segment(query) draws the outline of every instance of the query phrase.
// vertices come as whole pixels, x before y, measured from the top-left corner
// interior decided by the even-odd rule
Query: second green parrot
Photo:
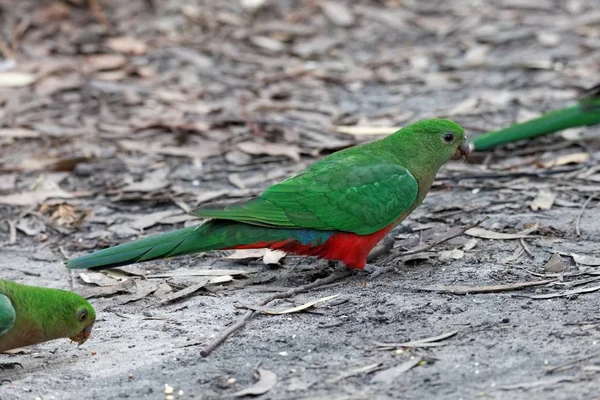
[[[292,177],[268,188],[259,196],[246,201],[226,205],[216,204],[198,208],[191,215],[210,219],[204,223],[109,248],[66,262],[69,268],[104,269],[139,262],[216,249],[241,249],[264,248],[278,249],[290,253],[342,261],[347,267],[361,269],[366,265],[366,257],[375,245],[396,225],[406,218],[425,198],[441,166],[452,158],[466,157],[469,150],[463,128],[452,121],[443,119],[431,119],[414,123],[380,140],[360,145],[331,154]]]
[[[570,107],[552,111],[545,114],[540,117],[536,118],[495,131],[485,133],[472,140],[470,144],[471,150],[478,151],[486,151],[502,145],[551,133],[571,128],[600,124],[600,85],[596,85],[590,89],[579,99],[578,104]]]
[[[4,280],[0,280],[0,352],[40,343],[59,338],[68,338],[81,344],[87,340],[90,335],[96,317],[94,309],[87,301],[77,294],[64,290],[27,286]]]

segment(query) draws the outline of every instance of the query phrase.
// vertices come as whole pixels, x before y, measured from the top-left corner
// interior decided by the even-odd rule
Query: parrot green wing
[[[15,322],[16,318],[16,313],[14,308],[9,298],[3,294],[0,294],[0,336],[1,336],[8,332],[13,326]]]
[[[418,182],[405,167],[379,159],[374,160],[372,154],[346,156],[345,157],[334,157],[322,160],[297,175],[270,187],[259,196],[244,202],[239,202],[227,205],[210,205],[193,210],[192,215],[203,217],[233,220],[251,224],[289,228],[307,228],[319,230],[333,230],[351,232],[362,235],[368,235],[390,225],[414,204],[418,193]]]

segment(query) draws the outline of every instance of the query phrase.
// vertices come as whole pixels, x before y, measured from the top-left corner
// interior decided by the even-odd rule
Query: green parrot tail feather
[[[102,250],[77,258],[67,261],[67,267],[73,269],[106,269],[131,264],[137,262],[146,261],[202,251],[202,240],[205,235],[205,229],[204,225],[198,225],[185,228],[149,237]]]
[[[540,117],[521,123],[513,125],[507,128],[483,134],[475,138],[471,143],[472,150],[481,151],[489,150],[498,146],[555,132],[570,128],[600,124],[600,85],[599,85],[587,91],[586,95],[581,98],[578,105],[550,112]]]

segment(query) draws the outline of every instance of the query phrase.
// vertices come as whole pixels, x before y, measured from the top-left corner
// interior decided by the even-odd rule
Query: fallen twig
[[[561,372],[571,368],[584,361],[600,356],[600,352],[595,352],[591,354],[575,360],[563,363],[553,367],[546,368],[544,371],[547,374],[551,374],[557,372]]]
[[[472,294],[493,293],[503,292],[517,290],[524,288],[543,285],[555,282],[555,279],[544,280],[531,282],[520,282],[511,284],[503,285],[480,286],[476,287],[457,285],[459,286],[450,286],[435,288],[419,288],[416,290],[425,291],[432,291],[440,293],[444,293],[460,295]]]
[[[347,378],[370,373],[379,370],[383,368],[383,363],[375,363],[361,367],[351,370],[345,372],[334,378],[328,379],[326,382],[330,384],[338,382]]]
[[[462,228],[461,230],[456,233],[447,236],[432,244],[415,249],[404,252],[399,255],[403,256],[410,255],[428,251],[436,246],[446,242],[462,235],[468,230],[478,226],[486,220],[487,220],[487,217],[483,219],[472,224]]]
[[[407,342],[399,343],[393,343],[375,342],[375,345],[379,347],[389,348],[408,347],[414,347],[412,348],[421,347],[428,347],[439,346],[443,343],[436,343],[446,339],[447,339],[456,335],[459,331],[452,331],[439,335],[425,338]]]
[[[541,387],[547,386],[551,386],[555,385],[559,383],[569,382],[573,382],[575,380],[571,377],[558,377],[550,379],[549,378],[540,380],[537,381],[504,386],[499,387],[498,390],[504,391],[519,390],[526,390]]]
[[[600,193],[595,193],[588,198],[583,205],[576,219],[575,228],[577,236],[581,236],[580,227],[580,222],[585,210],[591,201],[597,197]]]
[[[341,295],[337,294],[335,295],[329,296],[308,302],[307,303],[290,308],[282,310],[276,310],[266,307],[257,306],[245,304],[240,304],[241,307],[251,310],[273,315],[280,315],[297,312],[304,311],[316,305],[328,301]]]
[[[525,253],[531,257],[531,258],[535,258],[534,254],[532,252],[527,245],[524,240],[524,238],[520,238],[519,241],[520,244]]]
[[[562,297],[594,292],[600,290],[600,286],[595,286],[591,287],[570,290],[562,292],[537,295],[526,295],[524,294],[522,295],[516,294],[512,296],[516,297],[521,297],[538,300],[544,299],[548,299]]]
[[[352,274],[353,272],[349,270],[345,270],[339,273],[334,273],[324,278],[318,279],[311,283],[290,289],[285,292],[276,293],[266,298],[257,304],[259,306],[264,306],[274,300],[288,298],[296,294],[316,288],[346,277]],[[260,312],[251,310],[242,315],[242,316],[238,321],[226,329],[219,335],[202,349],[199,353],[204,357],[206,357],[228,338],[232,334],[239,329],[244,326],[246,322]]]

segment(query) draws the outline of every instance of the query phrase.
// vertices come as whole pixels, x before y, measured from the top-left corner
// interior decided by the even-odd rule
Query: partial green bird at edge
[[[482,134],[473,139],[470,144],[471,150],[478,151],[483,151],[490,150],[499,146],[514,142],[552,133],[571,128],[600,124],[600,84],[586,91],[576,105],[570,107],[552,111],[540,117],[499,130]]]
[[[77,294],[64,290],[24,285],[0,279],[0,352],[62,338],[68,338],[80,344],[84,343],[89,337],[96,317],[94,309],[87,301]]]
[[[181,229],[138,240],[95,252],[66,262],[69,268],[105,269],[134,263],[211,250],[263,248],[279,249],[292,254],[313,256],[342,262],[350,268],[363,269],[368,253],[392,228],[406,218],[425,198],[441,166],[453,157],[466,157],[469,150],[462,127],[450,120],[432,119],[414,123],[382,139],[343,150],[323,158],[294,176],[268,188],[259,196],[242,202],[203,206],[191,214],[209,220],[200,225]]]

